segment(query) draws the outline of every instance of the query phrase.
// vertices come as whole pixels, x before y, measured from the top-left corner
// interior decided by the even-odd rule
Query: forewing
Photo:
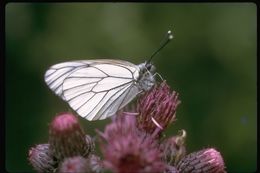
[[[133,65],[129,67],[127,64],[115,63],[115,61],[111,62],[105,61],[101,62],[97,61],[84,68],[78,68],[68,75],[65,79],[62,85],[63,95],[64,98],[75,111],[81,116],[91,121],[91,120],[104,119],[116,113],[118,109],[122,108],[124,106],[134,98],[139,91],[136,85],[135,87],[133,74],[138,68]]]

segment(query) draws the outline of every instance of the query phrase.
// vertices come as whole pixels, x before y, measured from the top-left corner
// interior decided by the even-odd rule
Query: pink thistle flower
[[[107,125],[104,132],[97,131],[102,138],[105,143],[101,143],[101,150],[104,156],[104,166],[109,169],[116,173],[140,173],[163,172],[166,163],[162,162],[161,155],[158,144],[152,137],[140,132],[136,127],[135,120],[135,116],[119,115],[111,124]]]
[[[185,173],[226,173],[223,159],[221,155],[218,151],[213,148],[208,148],[195,152],[194,152],[186,156],[182,159],[180,161],[177,165],[177,168],[180,172]]]
[[[137,121],[137,125],[139,129],[142,129],[151,134],[152,133],[158,128],[161,130],[165,129],[171,122],[175,121],[175,114],[177,107],[180,103],[178,99],[178,95],[175,91],[171,92],[169,87],[166,82],[167,81],[163,81],[160,85],[155,87],[142,96],[138,101],[137,112],[139,113]]]
[[[53,155],[49,148],[49,144],[40,144],[33,147],[30,149],[28,154],[29,156],[28,158],[30,163],[37,172],[52,172],[56,169],[57,165],[57,160]]]
[[[55,117],[53,121],[51,123],[49,129],[49,140],[50,148],[58,159],[61,160],[67,157],[78,156],[76,155],[86,156],[90,153],[92,144],[87,144],[85,134],[79,123],[77,118],[73,115],[69,113],[60,113],[59,115]]]

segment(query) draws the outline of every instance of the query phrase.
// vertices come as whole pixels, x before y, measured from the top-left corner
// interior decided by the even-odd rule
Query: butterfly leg
[[[158,73],[157,72],[153,74],[153,77],[158,76],[161,81],[164,81],[163,77]]]
[[[140,114],[136,112],[135,112],[124,112],[122,113],[132,116],[136,116]]]

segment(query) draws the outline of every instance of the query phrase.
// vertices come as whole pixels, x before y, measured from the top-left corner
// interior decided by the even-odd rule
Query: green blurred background
[[[177,134],[178,130],[183,129],[187,130],[187,151],[192,152],[207,147],[215,147],[222,153],[228,172],[251,172],[256,170],[256,159],[257,143],[256,129],[257,125],[256,100],[256,23],[257,8],[255,4],[249,3],[137,3],[8,3],[5,10],[6,28],[6,105],[5,109],[6,125],[6,169],[11,172],[24,171],[33,171],[27,160],[28,149],[36,144],[48,142],[48,124],[57,113],[70,110],[68,105],[51,92],[44,82],[44,74],[47,68],[54,64],[70,60],[97,58],[102,57],[127,60],[137,64],[145,61],[159,45],[163,36],[169,29],[173,31],[175,38],[153,61],[159,73],[167,80],[169,85],[180,94],[181,104],[178,108],[177,115],[177,122],[167,129],[166,135]],[[95,135],[95,128],[103,129],[109,120],[90,122],[80,118],[81,123],[89,134]]]

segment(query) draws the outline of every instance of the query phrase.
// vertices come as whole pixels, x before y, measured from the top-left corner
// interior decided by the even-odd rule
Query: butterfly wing
[[[64,81],[64,79],[68,76],[75,70],[78,68],[84,67],[88,67],[91,62],[77,61],[74,61],[70,62],[66,62],[57,64],[52,66],[46,71],[45,76],[45,81],[46,83],[52,91],[54,91],[55,94],[63,98],[64,99],[62,95],[62,85]]]
[[[54,92],[68,102],[71,107],[81,116],[91,121],[92,120],[104,119],[113,115],[120,109],[136,97],[136,95],[140,92],[139,88],[135,84],[135,80],[139,73],[139,67],[126,61],[116,60],[107,60],[78,61],[70,63],[77,63],[74,68],[69,64],[61,63],[50,69],[54,69],[57,71],[46,72],[48,81],[52,85],[49,85]]]

